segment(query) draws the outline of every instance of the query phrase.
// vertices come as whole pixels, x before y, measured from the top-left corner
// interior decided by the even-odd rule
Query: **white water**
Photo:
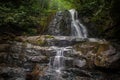
[[[61,80],[60,77],[60,76],[66,65],[64,64],[67,62],[65,62],[67,58],[65,56],[65,52],[72,53],[74,53],[72,47],[57,47],[53,46],[52,49],[53,50],[55,51],[56,55],[55,56],[50,58],[50,64],[49,62],[50,70],[53,70],[51,71],[55,72],[55,74],[54,79],[51,80]],[[71,25],[72,31],[72,35],[73,37],[82,38],[87,38],[87,31],[85,27],[85,26],[82,25],[78,19],[77,11],[74,9],[69,10],[70,14],[71,12],[72,21]],[[61,40],[63,40],[67,37],[61,37]],[[79,61],[78,63],[83,63]]]
[[[68,11],[71,13],[72,20],[71,24],[72,32],[72,36],[78,37],[81,38],[87,38],[87,30],[85,26],[78,20],[78,15],[76,10],[75,9],[72,9]]]
[[[61,48],[56,50],[56,55],[54,59],[53,66],[56,71],[56,72],[60,73],[60,71],[64,66],[64,57],[63,52],[64,54],[64,48]]]
[[[52,49],[54,49],[56,53],[55,57],[53,58],[51,58],[50,63],[50,69],[51,69],[57,73],[57,74],[61,74],[61,70],[65,68],[65,61],[66,57],[63,55],[65,55],[65,51],[66,52],[72,53],[73,51],[72,52],[72,47],[57,47],[53,46]]]

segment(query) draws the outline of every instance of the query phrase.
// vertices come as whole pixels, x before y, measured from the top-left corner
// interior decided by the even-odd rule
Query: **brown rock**
[[[9,44],[0,44],[0,52],[5,52],[9,50],[10,46]]]

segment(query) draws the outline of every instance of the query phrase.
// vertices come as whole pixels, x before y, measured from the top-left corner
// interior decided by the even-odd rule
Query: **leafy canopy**
[[[75,8],[75,4],[71,3],[72,2],[74,1],[72,0],[51,0],[49,5],[49,9],[58,10],[64,10],[68,9],[66,10],[73,8]]]

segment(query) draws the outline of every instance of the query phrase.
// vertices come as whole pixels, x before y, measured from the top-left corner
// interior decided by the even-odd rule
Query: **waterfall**
[[[59,78],[61,78],[61,74],[63,74],[63,72],[66,67],[66,62],[68,59],[72,59],[65,56],[67,54],[65,54],[66,52],[70,54],[76,53],[74,51],[73,53],[73,48],[69,46],[67,47],[62,47],[52,46],[52,50],[54,50],[56,54],[56,55],[50,58],[49,66],[49,70],[53,75],[52,74],[52,79],[50,80],[63,80]],[[68,13],[72,14],[69,16],[70,23],[69,23],[71,27],[68,27],[72,30],[71,31],[73,37],[82,38],[87,38],[87,31],[84,25],[80,23],[80,21],[78,19],[78,15],[76,10],[74,9],[70,9]],[[51,32],[53,31],[52,35],[53,34],[58,35],[60,34],[59,27],[60,29],[60,24],[53,27],[57,27],[56,28],[50,28],[49,32],[50,31]],[[52,23],[55,25],[57,20],[56,18]],[[58,20],[59,22],[62,18],[64,17],[60,18],[60,20]],[[56,29],[58,32],[55,32]],[[57,17],[59,17],[58,15]],[[72,22],[71,20],[72,18]],[[54,25],[50,26],[52,27],[52,26]],[[63,36],[65,35],[61,35]],[[62,37],[64,38],[66,37]],[[65,45],[64,43],[63,45]],[[71,63],[72,65],[72,62]]]
[[[76,10],[74,9],[69,10],[70,13],[72,18],[71,26],[72,32],[72,36],[78,37],[81,38],[87,38],[87,32],[86,28],[78,19],[78,15]]]
[[[55,56],[50,58],[49,66],[49,70],[53,75],[51,80],[62,80],[59,78],[63,78],[61,76],[62,73],[63,75],[63,71],[66,67],[66,63],[65,65],[67,59],[69,58],[65,57],[66,53],[72,54],[73,52],[73,48],[69,46],[67,47],[60,47],[52,46],[51,48],[55,51],[56,55]]]
[[[64,66],[64,57],[63,52],[64,54],[64,48],[61,48],[56,50],[56,55],[53,62],[53,67],[56,71],[57,72],[61,73],[60,72],[60,71]]]
[[[54,49],[56,54],[54,58],[53,56],[50,60],[50,69],[51,69],[58,73],[61,73],[60,70],[65,68],[65,58],[67,57],[64,56],[65,52],[69,52],[73,50],[68,47],[54,47],[53,45],[52,49]]]

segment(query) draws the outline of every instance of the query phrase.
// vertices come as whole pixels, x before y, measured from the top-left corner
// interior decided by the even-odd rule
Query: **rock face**
[[[67,11],[61,12],[61,11],[56,13],[56,14],[53,20],[48,27],[48,34],[58,36],[62,35],[66,36],[70,36],[71,34],[71,26],[70,28],[71,24],[71,17],[69,16],[71,16],[69,12],[70,11],[65,10]]]
[[[120,69],[119,70],[120,64],[119,66],[120,60],[120,55],[119,50],[112,45],[111,44],[111,43],[104,40],[92,39],[83,39],[71,37],[59,36],[41,35],[43,36],[39,36],[21,37],[23,36],[17,37],[15,41],[8,41],[10,42],[0,44],[0,80],[54,80],[57,78],[55,77],[49,73],[49,65],[50,59],[55,57],[56,53],[55,48],[54,50],[53,46],[58,48],[63,47],[69,46],[71,50],[69,51],[64,51],[65,63],[65,67],[61,72],[63,73],[58,77],[63,79],[59,79],[61,80],[81,80],[79,79],[86,80],[111,80],[115,78],[115,80],[119,80],[120,79],[119,74],[118,75],[117,72],[119,73]],[[110,75],[103,71],[98,70],[102,68],[103,70],[114,71],[116,72],[116,73],[116,74],[109,73],[113,75],[111,77],[107,77]]]
[[[21,68],[11,67],[13,68],[9,67],[7,67],[3,66],[5,67],[0,67],[0,73],[1,77],[0,75],[0,80],[9,80],[7,79],[12,80],[25,80],[25,70]]]
[[[116,50],[115,47],[114,47],[108,42],[104,41],[101,41],[97,42],[83,42],[74,46],[77,51],[79,51],[78,53],[78,55],[80,51],[81,53],[83,54],[79,54],[85,57],[88,61],[89,65],[89,68],[91,66],[95,66],[99,67],[116,69],[117,66],[111,65],[117,61],[119,62],[120,56],[119,51]],[[120,68],[117,68],[117,70],[118,69]]]

